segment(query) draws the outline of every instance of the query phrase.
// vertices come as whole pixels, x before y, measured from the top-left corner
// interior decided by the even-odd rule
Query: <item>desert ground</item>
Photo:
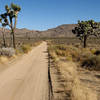
[[[5,64],[0,66],[1,67],[5,67],[5,69],[1,69],[0,76],[0,100],[48,100],[49,93],[48,82],[48,59],[46,51],[47,51],[47,46],[46,42],[43,42],[42,44],[34,48],[32,51],[25,55],[21,57],[21,58],[11,62]]]
[[[91,44],[88,44],[88,48],[85,49],[80,47],[79,42],[75,43],[76,40],[71,40],[70,39],[71,43],[67,42],[70,40],[64,39],[48,39],[50,40],[43,41],[39,43],[28,52],[18,56],[12,59],[5,60],[4,57],[2,62],[0,62],[0,100],[81,100],[99,100],[100,96],[99,97],[100,91],[100,73],[99,69],[97,70],[92,66],[94,68],[92,69],[88,69],[89,66],[82,67],[81,65],[82,61],[83,61],[88,58],[89,55],[94,57],[94,53],[100,47],[94,44],[92,44],[93,48],[95,48],[96,49],[91,49]],[[84,51],[84,54],[80,53]]]

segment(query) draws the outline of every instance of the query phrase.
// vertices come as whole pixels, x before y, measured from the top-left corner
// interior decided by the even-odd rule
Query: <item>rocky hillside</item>
[[[77,25],[73,24],[66,24],[59,26],[55,28],[46,30],[47,31],[37,31],[25,29],[26,28],[20,29],[16,29],[16,37],[27,37],[25,38],[30,37],[30,38],[35,37],[73,37],[74,36],[72,32],[72,29]],[[11,36],[10,35],[9,33],[10,33],[9,29],[7,29],[5,30],[6,36],[7,37]],[[0,29],[0,36],[2,36],[2,29]]]
[[[41,32],[42,34],[42,36],[47,37],[73,37],[74,36],[72,32],[72,29],[77,25],[73,24],[64,24],[66,25],[62,25],[52,29],[47,29],[49,30]]]

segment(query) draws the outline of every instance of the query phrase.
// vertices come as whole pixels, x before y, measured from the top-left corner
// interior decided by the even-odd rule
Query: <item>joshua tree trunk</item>
[[[15,18],[14,28],[12,32],[13,34],[13,47],[16,48],[15,37],[15,32],[17,21],[17,15]]]
[[[88,47],[87,46],[87,36],[84,36],[84,48]]]
[[[15,37],[15,32],[17,21],[17,17],[15,17],[15,22],[13,27],[12,18],[11,21],[11,41],[14,49],[15,47],[16,49]]]
[[[14,29],[12,29],[12,43],[14,48],[16,48],[15,39]]]
[[[11,25],[10,28],[11,28],[10,39],[11,37],[11,42],[10,46],[12,47],[13,45],[13,35],[12,37],[13,33],[13,24],[12,19],[13,18],[9,17]]]
[[[3,46],[6,47],[5,34],[4,36],[5,32],[4,28],[2,28],[2,32],[3,40]]]

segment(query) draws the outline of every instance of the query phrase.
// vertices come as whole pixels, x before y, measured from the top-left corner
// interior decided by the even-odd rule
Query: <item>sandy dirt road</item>
[[[19,60],[15,62],[10,64],[9,68],[8,68],[1,73],[0,76],[0,100],[48,100],[48,63],[46,49],[47,51],[47,46],[45,42],[42,43],[42,44],[36,47],[30,52],[26,55],[25,55]]]

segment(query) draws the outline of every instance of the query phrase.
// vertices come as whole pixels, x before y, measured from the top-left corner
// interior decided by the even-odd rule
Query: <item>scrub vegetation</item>
[[[99,100],[98,94],[99,94],[100,94],[100,92],[98,93],[96,92],[99,92],[95,89],[93,89],[98,86],[96,86],[96,80],[94,80],[95,76],[95,74],[98,74],[99,76],[100,68],[100,48],[99,44],[92,45],[92,43],[90,42],[88,43],[88,47],[84,48],[83,47],[81,44],[81,42],[78,42],[78,43],[74,41],[72,44],[72,42],[70,43],[66,42],[69,40],[61,39],[53,39],[48,41],[48,50],[51,57],[50,56],[51,61],[57,70],[61,73],[62,79],[66,80],[63,82],[64,86],[64,92],[69,94],[68,97],[71,98],[67,100]],[[94,83],[94,84],[91,85],[91,79]],[[100,79],[97,79],[99,82],[100,84]],[[90,73],[92,73],[91,77],[90,74]],[[90,87],[89,87],[88,85],[90,85]],[[92,87],[95,87],[93,88],[90,88]],[[51,66],[52,68],[52,63]],[[84,77],[83,75],[84,72]],[[93,75],[94,73],[94,77]],[[100,90],[100,88],[98,89]],[[86,74],[87,73],[89,74]]]

